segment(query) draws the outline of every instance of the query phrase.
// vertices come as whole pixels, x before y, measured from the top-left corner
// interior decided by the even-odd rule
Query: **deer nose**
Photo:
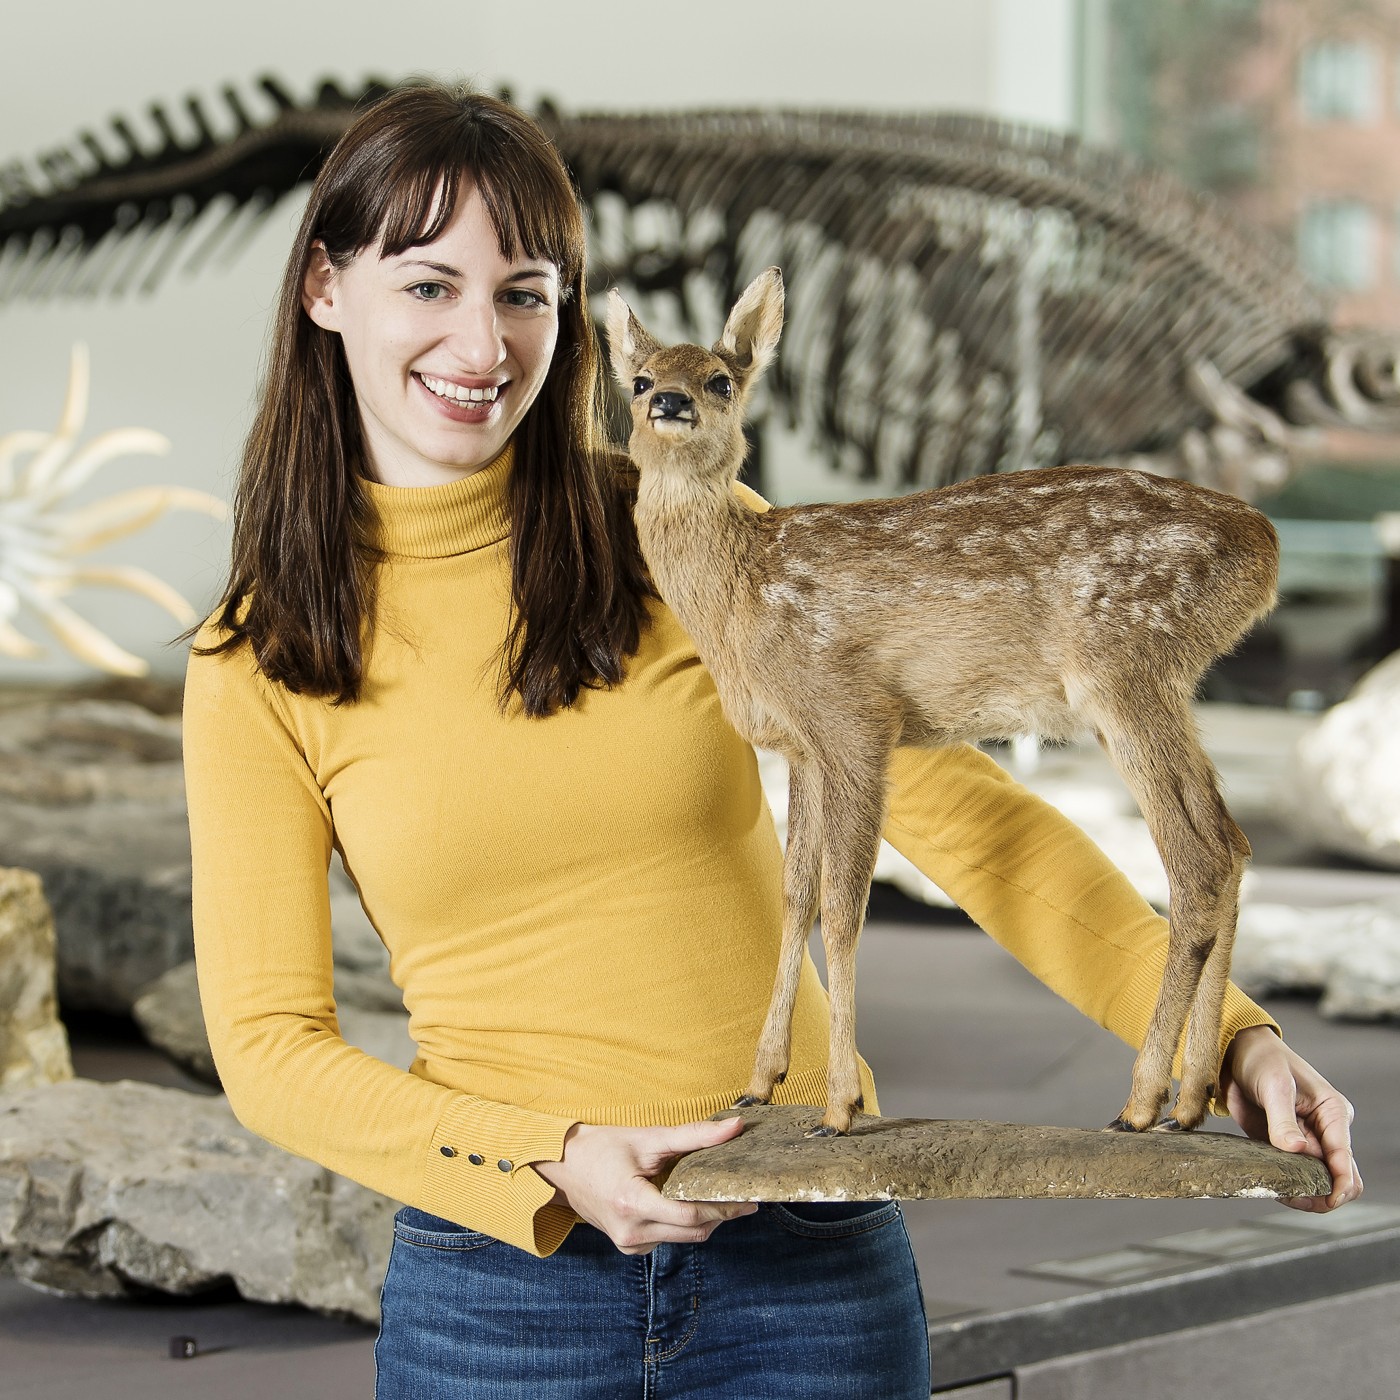
[[[693,408],[693,400],[687,394],[676,391],[655,393],[652,398],[650,416],[671,419],[688,416]]]

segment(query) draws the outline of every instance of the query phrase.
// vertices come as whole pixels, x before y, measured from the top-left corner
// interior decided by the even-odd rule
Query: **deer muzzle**
[[[690,395],[677,391],[663,391],[654,394],[650,403],[648,416],[651,421],[695,422],[694,402]]]

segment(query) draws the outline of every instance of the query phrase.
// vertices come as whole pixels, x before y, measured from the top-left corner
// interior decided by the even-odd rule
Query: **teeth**
[[[486,388],[470,388],[420,374],[421,381],[434,393],[441,397],[460,403],[487,403],[497,400],[500,385]]]

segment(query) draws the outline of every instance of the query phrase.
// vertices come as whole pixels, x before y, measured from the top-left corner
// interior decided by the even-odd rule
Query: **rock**
[[[1322,993],[1319,1012],[1332,1019],[1369,1021],[1400,1018],[1400,903],[1360,903],[1332,908],[1306,908],[1262,903],[1242,905],[1232,964],[1232,979],[1252,997],[1281,993]]]
[[[55,990],[55,937],[53,921],[38,875],[26,870],[0,868],[0,1090],[50,1084],[74,1078],[67,1033],[58,1017]]]
[[[215,1086],[221,1084],[212,1058],[198,994],[195,962],[190,960],[162,974],[140,989],[131,1007],[132,1017],[149,1043],[162,1051],[197,1079]]]
[[[1395,653],[1363,676],[1346,700],[1333,707],[1298,740],[1293,756],[1292,779],[1296,794],[1289,817],[1298,830],[1324,848],[1385,868],[1400,868],[1400,653]]]
[[[1130,1134],[1071,1128],[949,1120],[896,1119],[857,1114],[849,1136],[809,1139],[802,1135],[821,1120],[821,1108],[773,1105],[728,1111],[715,1117],[742,1116],[747,1126],[737,1139],[681,1157],[662,1189],[670,1199],[794,1201],[955,1198],[1278,1197],[1327,1194],[1331,1180],[1322,1162],[1229,1134],[1209,1132]]]
[[[63,1008],[127,1014],[144,988],[193,956],[190,852],[181,758],[179,682],[113,677],[79,687],[0,687],[0,864],[33,869],[42,879],[57,929],[57,986]],[[402,999],[387,977],[388,955],[337,855],[329,873],[336,966],[377,976],[383,984],[376,995],[364,987],[347,995],[347,1005],[402,1014]],[[398,1059],[405,1038],[394,1025],[365,1023],[363,1048]],[[195,1039],[169,1028],[175,1044],[184,1043],[197,1061],[202,1024]]]
[[[6,760],[0,768],[0,795],[47,806],[75,804],[110,798],[133,798],[146,801],[180,800],[184,796],[179,717],[160,717],[141,706],[125,701],[87,699],[30,704],[0,710],[0,753]]]
[[[157,801],[114,799],[58,807],[0,800],[0,863],[36,870],[42,879],[57,930],[57,981],[59,1002],[66,1011],[86,1008],[126,1014],[140,987],[192,956],[190,837],[182,798]]]
[[[259,1139],[238,1124],[225,1099],[129,1081],[106,1083],[77,1079],[61,1085],[0,1093],[0,1245],[16,1278],[37,1289],[64,1296],[116,1297],[155,1291],[187,1296],[231,1282],[244,1298],[265,1303],[295,1303],[324,1313],[377,1323],[379,1290],[386,1270],[397,1203]]]
[[[220,1082],[211,1054],[199,1000],[195,962],[191,960],[161,975],[141,990],[132,1007],[132,1014],[147,1040],[200,1080],[217,1086]],[[409,1018],[398,989],[385,976],[336,967],[334,977],[337,1016],[343,1037],[351,1044],[399,1068],[409,1069],[418,1051],[409,1033]]]

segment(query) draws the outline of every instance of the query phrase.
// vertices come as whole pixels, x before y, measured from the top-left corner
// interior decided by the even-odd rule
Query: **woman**
[[[229,584],[190,655],[184,716],[199,987],[213,1053],[234,1112],[253,1132],[401,1201],[376,1353],[379,1396],[589,1396],[628,1393],[927,1396],[930,1376],[917,1277],[898,1205],[766,1206],[667,1202],[653,1180],[677,1154],[729,1139],[741,1124],[704,1121],[742,1092],[770,991],[780,923],[781,855],[750,751],[724,722],[713,685],[669,611],[650,593],[631,523],[626,481],[598,440],[599,369],[585,296],[582,212],[556,153],[529,118],[495,99],[420,83],[364,112],[329,158],[312,191],[282,286],[259,411],[244,451]],[[1139,1044],[1159,980],[1166,927],[1084,837],[972,749],[899,752],[886,834],[1043,980],[1125,1040]],[[1359,1194],[1344,1098],[1284,1045],[1268,1016],[1232,988],[1225,1012],[1225,1104],[1252,1134],[1327,1158],[1335,1189],[1306,1208],[1329,1209]],[[334,846],[389,950],[419,1055],[404,1073],[345,1044],[335,1017],[326,872]],[[825,999],[809,959],[799,994],[784,1102],[824,1101]]]

